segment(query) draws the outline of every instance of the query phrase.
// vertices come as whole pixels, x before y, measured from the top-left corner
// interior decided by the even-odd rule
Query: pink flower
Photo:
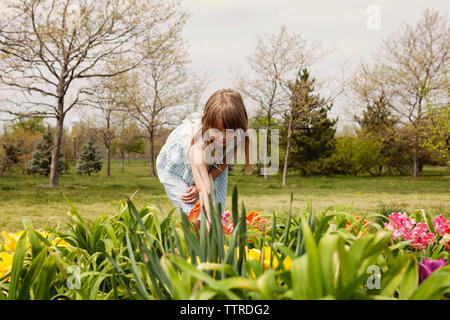
[[[226,211],[222,214],[221,219],[221,221],[223,226],[223,230],[225,234],[231,234],[233,229],[233,224],[230,211]]]
[[[410,245],[420,250],[424,250],[428,245],[429,244],[434,242],[435,238],[434,234],[432,233],[427,232],[428,230],[428,226],[425,222],[421,222],[416,225],[416,226],[410,235],[408,240],[413,239],[414,241]]]
[[[446,221],[445,217],[441,215],[437,216],[434,219],[433,225],[435,233],[439,235],[443,235],[445,230],[450,226],[450,220],[448,221]]]
[[[424,250],[429,244],[434,242],[435,238],[434,234],[428,232],[428,226],[426,223],[422,222],[416,224],[416,221],[408,217],[405,213],[401,213],[395,212],[389,216],[390,223],[385,223],[386,228],[393,231],[392,238],[393,242],[398,239],[406,241],[413,240],[410,245],[419,250]]]
[[[445,231],[443,235],[443,240],[442,240],[445,244],[446,249],[450,251],[450,225]]]
[[[390,222],[385,224],[386,228],[393,231],[393,239],[394,241],[399,238],[408,238],[408,236],[412,231],[416,222],[415,220],[408,217],[406,213],[393,212],[389,217]]]

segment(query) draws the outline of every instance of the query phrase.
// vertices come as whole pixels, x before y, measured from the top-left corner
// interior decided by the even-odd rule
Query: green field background
[[[371,213],[386,213],[399,210],[406,211],[422,209],[433,215],[441,214],[450,216],[450,172],[448,168],[434,167],[425,167],[423,177],[416,179],[408,176],[394,177],[376,177],[324,176],[302,177],[294,172],[290,173],[287,188],[281,188],[281,174],[271,176],[267,182],[262,176],[244,176],[237,167],[229,173],[227,208],[231,205],[230,201],[232,186],[237,185],[239,192],[239,202],[244,201],[247,210],[255,210],[264,214],[284,214],[289,207],[290,192],[294,193],[293,214],[303,211],[310,200],[314,212],[320,212],[331,206],[337,205],[343,208],[349,208],[352,213],[359,215]],[[14,176],[5,176],[0,178],[0,230],[15,231],[23,229],[22,222],[24,218],[31,220],[37,229],[46,226],[53,227],[59,224],[63,227],[67,219],[66,214],[69,208],[64,194],[83,216],[91,218],[103,214],[112,214],[117,212],[118,201],[132,195],[138,189],[134,202],[139,208],[159,201],[166,213],[173,207],[157,177],[148,177],[148,160],[140,159],[125,163],[125,172],[121,172],[119,160],[112,160],[111,177],[106,177],[104,170],[89,177],[75,174],[72,168],[72,173],[60,176],[60,187],[52,189],[46,187],[48,177]]]

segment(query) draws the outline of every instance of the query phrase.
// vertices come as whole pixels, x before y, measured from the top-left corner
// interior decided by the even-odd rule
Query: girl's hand
[[[195,185],[192,185],[187,189],[185,194],[181,196],[181,200],[182,200],[186,203],[192,204],[196,203],[199,197],[199,193]]]
[[[197,234],[201,233],[200,232],[201,226],[201,220],[198,220],[194,222],[194,228]],[[209,234],[211,228],[211,224],[210,221],[206,220],[206,227]]]

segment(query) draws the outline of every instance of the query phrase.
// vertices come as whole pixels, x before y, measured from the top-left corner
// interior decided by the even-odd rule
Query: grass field
[[[350,206],[350,210],[356,214],[362,215],[369,213],[398,210],[409,211],[417,209],[423,209],[432,214],[450,215],[450,171],[446,168],[426,167],[422,178],[416,179],[409,177],[362,177],[330,176],[301,177],[293,173],[289,176],[288,187],[281,189],[281,174],[271,176],[267,182],[260,176],[245,176],[236,169],[230,173],[228,193],[231,197],[232,185],[237,184],[239,192],[239,201],[243,200],[247,210],[256,210],[261,213],[284,212],[289,206],[290,192],[294,193],[293,213],[303,211],[311,200],[314,212],[319,212],[330,206],[337,204],[343,207]],[[120,172],[120,161],[112,160],[112,177],[106,178],[104,171],[90,176],[79,176],[74,173],[60,176],[61,187],[53,189],[45,188],[49,178],[43,177],[17,176],[5,176],[0,178],[0,230],[16,231],[22,228],[22,219],[26,218],[32,221],[35,227],[54,226],[59,222],[65,222],[69,206],[63,197],[63,193],[83,216],[92,217],[101,214],[109,214],[117,212],[117,202],[139,190],[134,202],[140,207],[159,201],[165,210],[169,211],[173,207],[157,177],[148,177],[148,160],[132,160],[130,165],[126,164],[125,172]]]

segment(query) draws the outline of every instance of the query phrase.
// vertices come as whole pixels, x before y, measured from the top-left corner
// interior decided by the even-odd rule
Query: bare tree
[[[321,44],[309,42],[300,35],[296,33],[288,33],[285,27],[282,27],[279,33],[258,35],[257,42],[254,52],[247,59],[251,72],[250,76],[241,72],[233,72],[233,81],[235,88],[255,102],[258,106],[258,115],[264,118],[265,126],[267,130],[266,145],[266,150],[268,150],[268,137],[272,123],[273,118],[289,107],[290,96],[288,82],[296,77],[297,73],[303,68],[309,67],[318,61],[328,53],[320,48]],[[268,175],[264,174],[265,179],[268,179]],[[268,164],[264,162],[265,169]]]
[[[114,113],[114,120],[117,125],[116,130],[116,134],[114,142],[117,147],[121,157],[121,171],[124,172],[124,165],[125,153],[130,151],[140,147],[142,141],[142,149],[143,147],[143,135],[141,131],[138,127],[135,119],[131,117],[125,112]]]
[[[353,78],[352,87],[360,102],[366,105],[383,96],[389,107],[404,124],[411,125],[414,129],[414,136],[412,145],[413,155],[413,177],[420,177],[420,138],[426,119],[426,104],[428,99],[432,97],[439,101],[445,98],[445,91],[448,86],[448,72],[450,53],[450,29],[447,16],[436,11],[426,9],[421,18],[415,25],[404,23],[398,33],[385,39],[374,57],[374,63],[363,63]]]
[[[12,91],[0,102],[4,107],[0,110],[18,116],[38,116],[56,119],[56,126],[50,177],[50,186],[58,186],[58,156],[61,145],[64,120],[68,112],[76,105],[83,106],[87,79],[116,76],[136,68],[144,62],[149,53],[154,53],[171,37],[173,30],[178,28],[178,21],[185,19],[186,13],[180,9],[178,0],[150,0],[98,0],[94,1],[82,0],[5,0],[4,9],[8,14],[0,16],[0,86]],[[121,64],[116,64],[117,69],[107,70],[104,65],[119,59]]]
[[[155,165],[154,142],[156,130],[162,127],[175,124],[180,118],[189,105],[198,103],[198,98],[204,90],[205,81],[199,78],[190,70],[187,49],[181,37],[181,23],[178,32],[174,32],[171,39],[164,44],[158,51],[150,54],[148,61],[142,68],[122,77],[121,83],[118,83],[118,90],[122,90],[123,106],[145,131],[150,145],[150,167],[149,172],[150,176],[156,176]]]
[[[115,120],[117,119],[113,114],[120,112],[115,102],[114,96],[116,92],[110,90],[114,89],[107,86],[103,87],[95,87],[96,95],[92,99],[92,106],[100,113],[95,115],[85,116],[87,124],[89,123],[98,139],[102,141],[107,152],[106,175],[108,178],[111,174],[111,151],[112,141],[116,135],[117,124]],[[113,79],[112,77],[107,79]]]

